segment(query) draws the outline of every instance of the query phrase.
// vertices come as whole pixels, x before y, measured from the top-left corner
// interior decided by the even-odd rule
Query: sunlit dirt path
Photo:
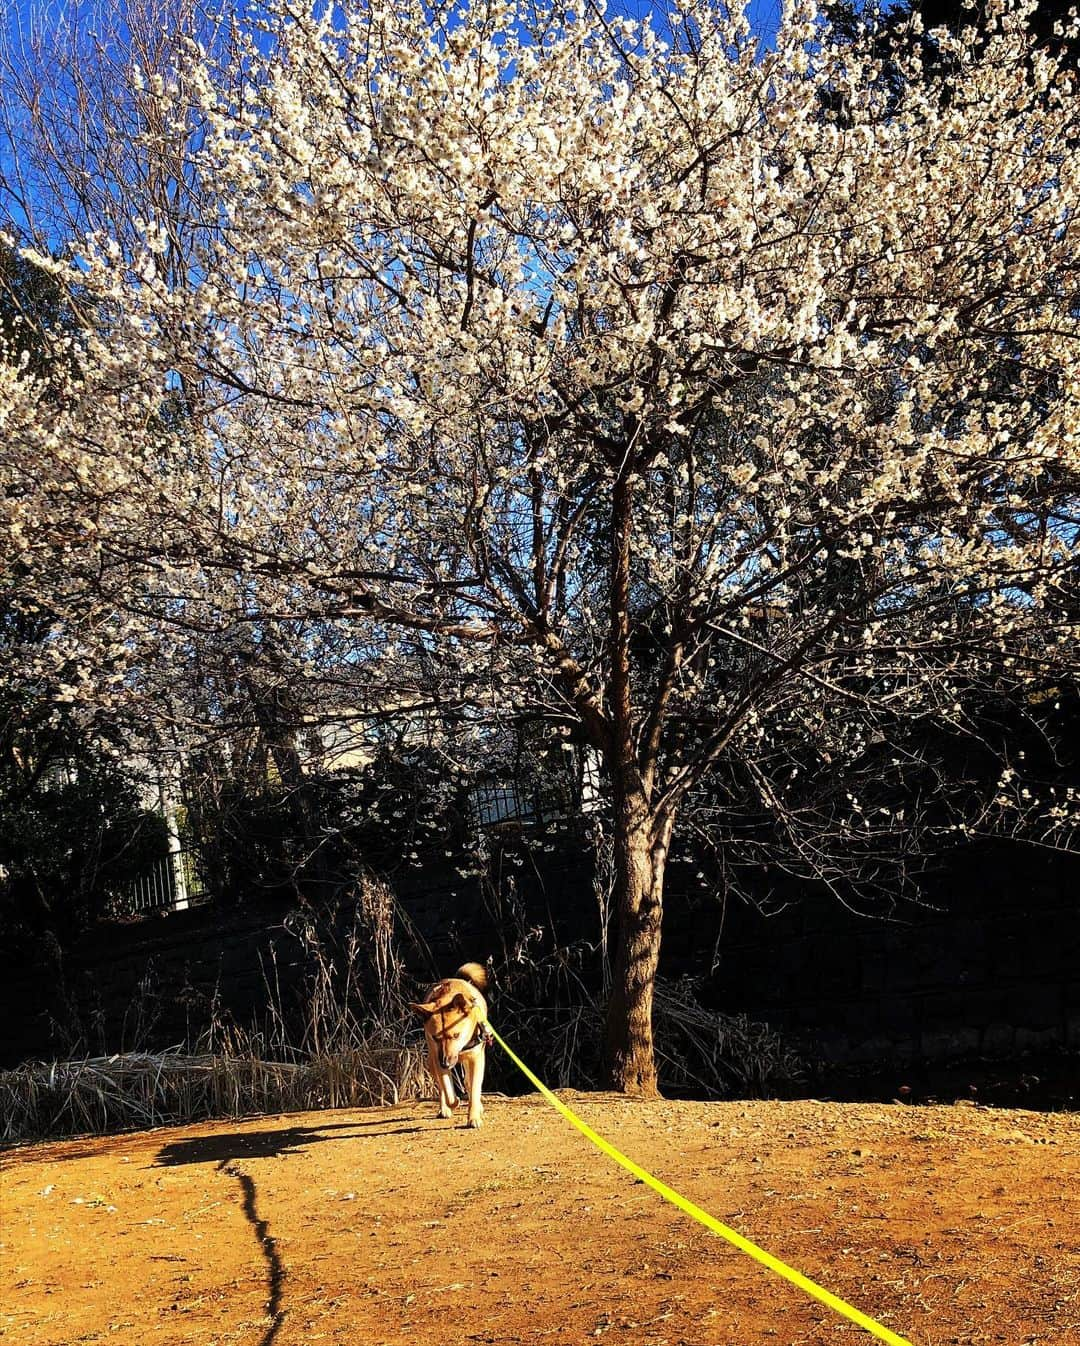
[[[871,1338],[710,1235],[599,1155],[539,1099],[490,1100],[484,1131],[434,1119],[432,1105],[274,1117],[23,1148],[3,1154],[0,1250],[0,1335],[20,1346],[110,1342],[118,1346],[275,1346],[605,1342],[607,1346],[733,1346],[869,1342]],[[587,1122],[692,1200],[917,1345],[1080,1343],[1080,1117],[975,1108],[793,1103],[636,1103],[601,1095],[566,1095]]]

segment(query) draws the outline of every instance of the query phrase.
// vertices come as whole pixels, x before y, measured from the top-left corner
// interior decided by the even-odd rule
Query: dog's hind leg
[[[450,1118],[457,1102],[451,1074],[440,1066],[437,1049],[434,1043],[429,1042],[428,1057],[429,1069],[438,1090],[439,1102],[438,1116],[445,1119]]]

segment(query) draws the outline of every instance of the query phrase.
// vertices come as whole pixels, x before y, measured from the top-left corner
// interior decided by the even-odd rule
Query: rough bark
[[[610,1087],[631,1095],[654,1096],[658,1093],[653,1038],[652,1011],[654,984],[660,949],[664,873],[673,815],[659,818],[650,805],[652,764],[640,762],[636,746],[630,646],[630,602],[635,496],[640,483],[628,458],[613,490],[611,524],[612,547],[609,625],[611,733],[606,743],[613,788],[616,954],[607,1024],[607,1059]]]
[[[616,950],[612,992],[608,1007],[607,1034],[609,1086],[627,1094],[654,1096],[658,1093],[652,1018],[654,984],[660,951],[664,877],[671,826],[670,819],[655,820],[625,812],[616,818],[615,854]]]

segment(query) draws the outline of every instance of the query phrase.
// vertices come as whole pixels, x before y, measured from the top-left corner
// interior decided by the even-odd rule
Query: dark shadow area
[[[314,1144],[387,1135],[422,1134],[434,1128],[417,1125],[367,1122],[287,1127],[262,1131],[230,1132],[179,1140],[165,1144],[157,1154],[154,1166],[174,1166],[203,1163],[227,1163],[234,1160],[274,1157],[305,1149]],[[416,1119],[406,1118],[402,1122],[410,1122]]]
[[[240,1185],[243,1196],[243,1209],[245,1217],[252,1226],[266,1264],[268,1292],[266,1310],[271,1320],[258,1345],[271,1346],[282,1324],[285,1314],[281,1306],[282,1288],[285,1272],[274,1238],[270,1234],[267,1220],[259,1218],[256,1203],[256,1188],[253,1180],[228,1160],[222,1160],[218,1166],[220,1171],[236,1179]]]
[[[282,1305],[282,1290],[286,1272],[267,1220],[260,1217],[257,1205],[257,1189],[253,1178],[239,1166],[246,1159],[274,1157],[300,1151],[315,1143],[387,1135],[431,1134],[432,1127],[386,1124],[383,1119],[368,1119],[357,1123],[328,1123],[322,1126],[296,1126],[263,1131],[231,1132],[177,1141],[164,1145],[156,1157],[155,1166],[173,1166],[198,1163],[214,1163],[218,1171],[236,1180],[240,1187],[244,1216],[252,1228],[266,1267],[267,1296],[266,1309],[270,1321],[257,1346],[272,1346],[287,1314]]]
[[[370,1136],[423,1134],[433,1128],[419,1123],[438,1120],[432,1115],[388,1120],[384,1117],[304,1127],[283,1128],[276,1131],[225,1133],[169,1143],[162,1147],[151,1166],[170,1166],[193,1163],[220,1163],[223,1159],[269,1157],[305,1148],[312,1143]],[[102,1156],[114,1152],[125,1136],[139,1138],[146,1128],[133,1128],[125,1131],[112,1131],[103,1136],[88,1135],[57,1140],[25,1140],[0,1145],[0,1156],[13,1156],[25,1151],[35,1151],[35,1157],[58,1163]],[[173,1121],[161,1124],[177,1127],[207,1125],[207,1118],[189,1122]],[[334,1130],[349,1133],[341,1136],[325,1134]],[[410,1125],[396,1125],[397,1120]]]
[[[837,1068],[822,1064],[813,1069],[806,1089],[793,1096],[811,1096],[841,1102],[898,1102],[918,1104],[953,1103],[958,1099],[985,1106],[1050,1112],[1080,1110],[1080,1051],[1054,1050],[1003,1060],[970,1059],[943,1063],[912,1062],[882,1063],[857,1067]]]

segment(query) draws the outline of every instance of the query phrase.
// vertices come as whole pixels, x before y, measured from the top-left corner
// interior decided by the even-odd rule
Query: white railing
[[[164,856],[130,883],[125,891],[113,901],[112,909],[115,915],[135,915],[151,911],[180,910],[206,895],[204,886],[199,876],[193,852],[181,849],[173,851]]]

